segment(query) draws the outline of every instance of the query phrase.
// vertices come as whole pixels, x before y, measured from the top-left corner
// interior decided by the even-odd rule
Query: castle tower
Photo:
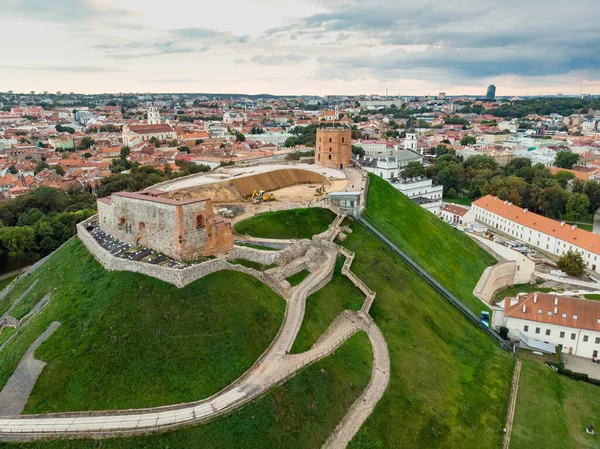
[[[351,148],[351,131],[349,128],[339,127],[334,128],[330,127],[328,128],[321,128],[317,129],[316,138],[315,164],[325,167],[337,169],[342,169],[350,166],[352,153]]]
[[[410,128],[406,133],[406,136],[404,144],[404,149],[409,150],[411,150],[417,152],[417,133],[414,128]]]
[[[147,116],[147,123],[151,125],[160,124],[161,122],[160,114],[157,107],[153,106],[152,106],[148,109]]]

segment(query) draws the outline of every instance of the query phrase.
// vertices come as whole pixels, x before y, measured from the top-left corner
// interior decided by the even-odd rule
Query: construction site
[[[271,164],[249,167],[227,167],[205,174],[195,175],[166,183],[154,187],[165,192],[168,199],[183,201],[205,198],[210,198],[217,212],[236,221],[261,212],[281,210],[313,205],[331,193],[360,190],[362,172],[355,168],[338,169],[326,168],[310,164],[282,165]]]

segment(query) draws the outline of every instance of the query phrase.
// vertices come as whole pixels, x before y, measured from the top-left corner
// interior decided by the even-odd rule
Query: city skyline
[[[338,0],[326,4],[285,0],[260,0],[204,5],[175,0],[166,5],[162,2],[134,0],[123,6],[115,0],[61,0],[50,5],[40,0],[10,0],[0,5],[0,23],[7,34],[20,36],[5,51],[5,64],[0,69],[0,91],[30,92],[55,91],[86,93],[131,92],[175,93],[204,92],[287,95],[353,95],[372,94],[409,95],[484,95],[487,85],[498,85],[497,96],[555,95],[600,94],[599,30],[590,20],[598,6],[591,0],[578,0],[573,4],[557,4],[550,8],[540,0],[504,3],[501,7],[488,0],[474,5],[461,0],[448,6],[429,1],[418,3],[373,1],[367,5],[353,0]]]

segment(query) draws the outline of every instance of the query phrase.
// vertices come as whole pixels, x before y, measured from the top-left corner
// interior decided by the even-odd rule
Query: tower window
[[[332,142],[332,138],[330,136],[329,140],[330,144]]]
[[[345,137],[342,137],[342,143],[346,142],[345,141]]]
[[[204,215],[198,215],[196,218],[196,227],[197,229],[205,227],[205,219]]]
[[[329,160],[331,160],[332,156],[330,154],[329,156]]]

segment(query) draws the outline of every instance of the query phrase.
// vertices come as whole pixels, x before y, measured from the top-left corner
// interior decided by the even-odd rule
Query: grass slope
[[[219,391],[249,368],[272,341],[281,325],[285,308],[284,301],[266,286],[250,276],[235,272],[218,272],[197,281],[182,290],[158,280],[135,273],[105,271],[75,238],[32,275],[21,281],[10,295],[13,299],[38,277],[39,281],[22,303],[32,305],[33,299],[52,291],[52,301],[0,354],[0,386],[4,385],[27,348],[52,321],[59,320],[62,324],[55,334],[36,351],[36,357],[48,363],[38,380],[26,408],[25,413],[146,407],[200,399]]]
[[[296,209],[267,213],[255,216],[239,222],[234,225],[235,232],[242,235],[248,235],[253,237],[279,239],[309,239],[314,235],[325,231],[334,220],[335,216],[332,212],[326,209],[318,208],[308,208],[306,209]]]
[[[10,276],[1,280],[0,281],[0,291],[4,290],[17,276],[18,275],[12,275],[14,276]]]
[[[495,259],[481,248],[470,238],[419,206],[402,194],[389,183],[377,176],[370,174],[367,207],[364,217],[454,294],[477,315],[486,307],[474,296],[472,292],[485,268],[496,263]]]
[[[128,449],[135,448],[154,449],[175,448],[252,449],[256,448],[315,449],[320,448],[356,398],[366,386],[370,378],[372,354],[369,339],[362,331],[344,343],[333,355],[308,367],[282,386],[269,393],[265,397],[246,406],[237,412],[204,425],[177,430],[169,433],[139,437],[102,440],[72,440],[36,441],[22,444],[14,443],[1,446],[16,449],[89,449],[93,448],[112,449]]]
[[[344,246],[356,253],[352,269],[377,295],[370,312],[386,338],[391,358],[391,378],[388,390],[352,443],[351,448],[381,448],[404,447],[409,448],[480,449],[501,447],[514,364],[511,355],[497,348],[495,342],[463,317],[461,313],[437,293],[386,247],[355,222]]]
[[[364,302],[365,298],[361,291],[356,288],[341,272],[345,259],[344,257],[338,256],[336,263],[335,271],[332,279],[328,284],[307,298],[305,316],[301,328],[292,348],[291,353],[297,353],[304,352],[310,348],[343,310],[359,310]]]
[[[572,380],[557,374],[541,363],[523,360],[513,428],[510,449],[541,449],[552,448],[573,449],[596,448],[600,447],[600,436],[597,434],[593,436],[587,434],[584,429],[593,421],[597,422],[600,415],[600,390],[598,386]]]
[[[308,270],[301,270],[293,275],[286,279],[292,287],[298,285],[311,274]]]

